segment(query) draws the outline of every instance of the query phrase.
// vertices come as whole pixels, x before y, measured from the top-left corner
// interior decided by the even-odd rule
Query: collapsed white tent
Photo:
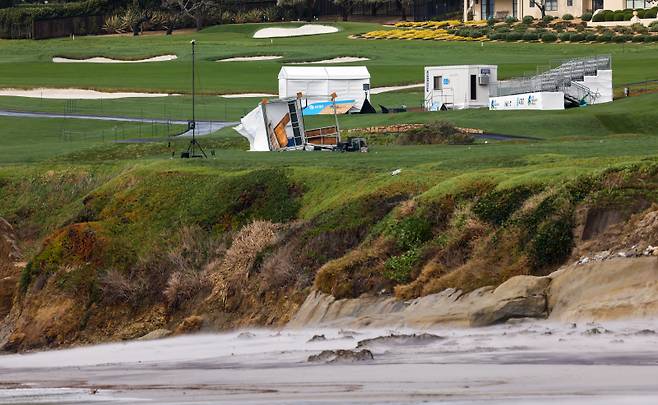
[[[310,115],[332,113],[326,108],[329,104],[326,96],[335,93],[337,97],[335,103],[350,106],[344,111],[356,112],[360,111],[369,91],[370,83],[370,75],[368,69],[364,66],[342,66],[338,67],[304,66],[283,66],[278,74],[279,86],[279,98],[294,97],[301,92],[303,96],[304,115]]]
[[[241,119],[241,123],[233,128],[250,142],[250,151],[263,151],[292,150],[304,148],[305,141],[300,99],[294,98],[287,98],[276,100],[264,100],[253,110]]]

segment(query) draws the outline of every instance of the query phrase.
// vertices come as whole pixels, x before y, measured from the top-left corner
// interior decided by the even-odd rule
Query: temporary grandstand
[[[493,110],[516,109],[561,109],[609,102],[613,100],[611,56],[597,56],[562,61],[558,66],[530,76],[495,82],[491,85],[489,107]]]

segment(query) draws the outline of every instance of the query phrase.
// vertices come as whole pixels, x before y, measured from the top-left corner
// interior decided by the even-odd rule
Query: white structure
[[[521,78],[499,81],[492,87],[489,108],[493,110],[515,110],[519,109],[552,110],[611,102],[613,97],[611,58],[607,56],[596,56],[578,59],[568,60],[556,67],[531,77]]]
[[[490,87],[497,82],[497,65],[457,65],[455,66],[441,66],[425,67],[424,91],[424,101],[425,109],[429,111],[436,111],[442,109],[455,109],[487,107],[489,103]]]
[[[250,151],[269,151],[302,149],[306,142],[300,102],[296,97],[278,100],[264,100],[253,110],[241,119],[241,123],[233,129],[249,140]]]
[[[278,74],[279,86],[279,98],[296,97],[301,91],[305,108],[312,104],[316,103],[326,103],[327,96],[336,93],[336,104],[351,105],[346,111],[359,112],[369,92],[370,84],[370,74],[365,66],[322,67],[318,66],[283,66]],[[304,111],[307,116],[316,113],[312,108]],[[318,108],[323,106],[318,104]]]

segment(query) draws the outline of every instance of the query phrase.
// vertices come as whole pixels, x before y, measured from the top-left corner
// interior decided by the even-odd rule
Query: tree
[[[359,0],[333,0],[333,3],[341,9],[341,14],[343,22],[344,21],[348,21],[349,14],[350,15],[351,15],[356,4]]]
[[[401,11],[401,19],[406,21],[407,18],[406,11],[409,6],[413,5],[414,1],[412,0],[396,0],[396,5],[399,11]]]
[[[277,0],[277,6],[282,7],[291,7],[297,9],[298,13],[298,17],[300,16],[304,18],[309,21],[311,21],[315,14],[316,0]]]
[[[12,0],[0,0],[0,9],[5,8],[10,8],[14,6],[14,1]]]
[[[162,0],[162,6],[176,16],[176,20],[185,14],[194,20],[197,30],[200,30],[204,25],[204,18],[208,11],[221,2],[216,1],[207,0]]]
[[[531,0],[532,3],[540,10],[542,19],[546,16],[546,0]]]
[[[387,1],[389,0],[364,0],[364,3],[370,6],[371,10],[371,14],[372,16],[376,16],[378,11],[380,7],[389,2]]]

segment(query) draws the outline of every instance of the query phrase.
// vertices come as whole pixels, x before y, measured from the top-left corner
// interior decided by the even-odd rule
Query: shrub
[[[474,142],[474,138],[470,134],[465,134],[456,129],[452,124],[441,121],[425,124],[422,127],[413,129],[399,136],[397,142],[404,145],[415,144],[469,144]]]
[[[529,25],[533,23],[534,22],[534,18],[531,16],[524,16],[522,20],[523,23],[527,25]]]
[[[598,41],[601,42],[610,42],[613,40],[614,36],[611,32],[606,32],[599,36],[598,37]]]
[[[583,21],[591,21],[592,19],[592,13],[587,12],[582,14],[581,19]]]
[[[645,10],[641,9],[639,10],[637,10],[637,14],[638,18],[643,19],[641,18],[645,18]]]
[[[656,18],[656,17],[658,13],[658,9],[652,8],[653,9],[645,10],[644,17],[645,18]]]
[[[633,16],[632,12],[625,12],[624,15],[624,21],[629,21],[631,20]]]
[[[564,20],[569,21],[574,19],[573,15],[567,13],[562,16],[562,20]]]
[[[615,13],[611,11],[604,14],[604,21],[615,21]]]
[[[555,42],[557,39],[557,35],[553,33],[548,32],[543,34],[542,34],[541,38],[542,42]]]
[[[505,19],[505,23],[510,24],[512,24],[518,21],[519,20],[515,17],[511,16],[507,16]]]
[[[489,32],[491,33],[487,34],[487,38],[490,40],[500,40],[502,35],[494,32]]]
[[[592,23],[593,22],[601,22],[605,21],[605,16],[607,16],[603,13],[599,13],[595,15],[591,18]]]
[[[567,32],[563,32],[559,34],[559,40],[563,42],[566,42],[571,40],[571,33]]]
[[[598,36],[596,34],[592,33],[587,33],[585,36],[585,40],[588,41],[596,41]]]
[[[615,37],[614,38],[614,42],[619,43],[623,43],[628,42],[631,38],[631,36],[626,34],[622,34],[624,35],[619,35]]]
[[[389,279],[398,283],[405,283],[411,281],[411,273],[420,256],[417,249],[412,249],[400,255],[389,258],[385,263],[385,270],[384,275]]]
[[[491,27],[495,25],[495,19],[492,17],[491,17],[487,19],[487,25]]]
[[[572,42],[581,42],[586,40],[586,35],[583,33],[574,33],[576,34],[572,34],[570,40]]]
[[[506,35],[506,41],[517,41],[522,39],[522,34],[517,32],[511,32]]]
[[[542,18],[542,20],[543,22],[548,23],[552,21],[552,20],[556,18],[555,17],[548,15],[547,15]]]
[[[645,42],[645,36],[643,35],[636,35],[631,38],[632,42]]]
[[[539,39],[539,35],[535,32],[534,32],[529,31],[524,34],[523,35],[523,40],[528,41],[535,41]]]
[[[429,240],[432,236],[432,231],[431,224],[423,218],[411,216],[403,219],[396,223],[390,225],[388,229],[387,233],[394,238],[399,249],[405,251],[417,248],[420,245]]]
[[[521,186],[510,189],[494,190],[484,195],[473,205],[472,212],[480,219],[494,225],[501,225],[518,209],[522,206],[525,201],[533,194],[535,190],[527,186]]]
[[[529,251],[531,259],[535,267],[539,269],[551,265],[560,263],[570,255],[573,244],[573,235],[572,230],[573,226],[573,222],[570,216],[566,215],[564,217],[549,221],[539,226],[531,243]]]

